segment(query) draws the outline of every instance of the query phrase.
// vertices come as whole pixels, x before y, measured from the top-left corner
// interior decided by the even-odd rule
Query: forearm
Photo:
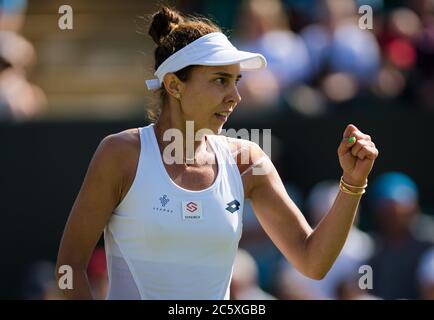
[[[331,209],[307,238],[306,241],[307,263],[306,264],[310,274],[314,275],[315,278],[322,278],[329,271],[344,245],[354,220],[360,200],[361,196],[356,196],[345,193],[340,190]]]

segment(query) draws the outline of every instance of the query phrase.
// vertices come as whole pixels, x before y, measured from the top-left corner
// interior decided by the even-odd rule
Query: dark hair
[[[209,19],[199,16],[185,16],[173,9],[163,5],[158,12],[152,14],[151,21],[148,31],[148,33],[157,45],[154,52],[155,64],[155,70],[170,56],[190,43],[207,34],[215,32],[221,32],[221,29]],[[187,81],[194,66],[188,66],[174,73],[182,81]],[[148,117],[152,120],[156,120],[161,110],[161,106],[155,110],[148,109]],[[167,97],[167,92],[164,86],[160,89],[161,105],[163,105]]]

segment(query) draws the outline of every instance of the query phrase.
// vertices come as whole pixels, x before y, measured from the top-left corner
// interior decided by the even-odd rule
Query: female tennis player
[[[164,7],[152,16],[149,33],[157,45],[155,52],[155,79],[147,81],[147,88],[161,93],[161,112],[155,123],[144,127],[131,129],[105,137],[97,148],[67,222],[59,250],[57,266],[70,265],[73,271],[73,289],[63,289],[66,296],[73,299],[93,299],[86,273],[86,267],[98,240],[103,232],[109,275],[108,299],[229,299],[229,288],[234,260],[241,234],[243,205],[245,197],[250,199],[259,222],[272,240],[289,262],[305,275],[314,279],[322,279],[331,267],[344,244],[378,152],[370,137],[351,124],[347,126],[337,151],[342,171],[340,191],[330,211],[313,231],[300,211],[287,194],[278,173],[268,157],[257,144],[245,140],[228,138],[218,134],[229,116],[241,99],[237,89],[241,71],[264,68],[267,62],[262,55],[237,50],[215,24],[203,18],[184,16],[174,10]],[[186,147],[191,139],[186,129],[186,121],[193,121],[195,134],[204,128],[213,134],[204,134],[193,145],[194,152],[191,156]],[[182,132],[182,148],[173,149],[172,132]],[[178,161],[168,161],[173,152],[177,153]],[[248,161],[241,159],[247,151]],[[258,175],[258,168],[264,169]]]

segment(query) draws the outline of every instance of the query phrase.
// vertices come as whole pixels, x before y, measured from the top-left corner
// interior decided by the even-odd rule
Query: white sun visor
[[[266,67],[267,63],[263,54],[241,51],[234,47],[225,35],[219,32],[214,32],[206,35],[194,41],[173,54],[161,64],[154,74],[158,78],[145,81],[148,89],[149,90],[155,90],[161,87],[164,77],[168,73],[176,72],[188,66],[193,65],[215,66],[228,65],[239,63],[242,71],[262,69]]]

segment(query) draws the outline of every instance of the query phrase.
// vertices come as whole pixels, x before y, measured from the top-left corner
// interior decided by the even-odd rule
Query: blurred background
[[[231,299],[434,299],[434,56],[434,0],[429,0],[220,0],[181,0],[164,2],[175,6],[182,12],[203,14],[217,22],[238,48],[263,53],[269,62],[267,70],[257,73],[245,74],[239,86],[243,100],[225,128],[272,128],[272,158],[291,196],[313,227],[327,213],[338,191],[337,184],[341,174],[336,152],[344,129],[349,122],[372,136],[381,153],[370,176],[367,194],[362,198],[357,220],[342,252],[329,274],[321,281],[310,280],[301,275],[284,259],[265,234],[247,203],[244,215],[243,234],[234,269]],[[0,299],[61,299],[53,274],[58,247],[65,223],[94,151],[102,138],[108,134],[148,124],[144,110],[157,102],[145,88],[144,80],[152,77],[154,43],[146,33],[146,16],[156,10],[159,2],[140,0],[68,0],[73,10],[73,30],[61,30],[58,25],[62,0],[0,0],[0,197],[1,201],[0,246]],[[89,265],[89,277],[96,298],[103,299],[107,288],[107,273],[102,239]],[[369,5],[373,11],[372,29],[359,28],[361,5]],[[372,267],[372,289],[362,290],[359,285],[360,266]]]

